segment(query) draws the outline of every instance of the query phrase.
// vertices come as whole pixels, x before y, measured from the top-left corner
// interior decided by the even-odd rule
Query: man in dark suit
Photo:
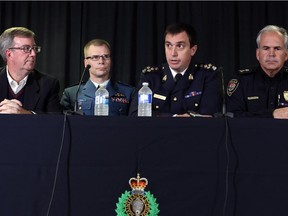
[[[128,115],[132,95],[136,88],[119,82],[115,82],[111,79],[110,74],[111,66],[112,62],[111,57],[111,49],[109,44],[107,41],[100,39],[93,39],[86,44],[84,48],[84,64],[85,68],[89,65],[92,67],[89,70],[90,79],[85,83],[81,84],[79,90],[77,98],[77,103],[75,107],[76,96],[78,85],[66,88],[63,93],[61,100],[61,104],[65,110],[74,110],[76,106],[78,112],[80,110],[85,115],[94,115],[95,97],[95,93],[97,88],[101,86],[107,89],[109,93],[109,116],[117,116]]]
[[[143,82],[148,82],[153,93],[152,96],[152,110],[153,116],[173,116],[182,117],[197,116],[201,115],[207,117],[221,111],[220,77],[216,67],[210,64],[204,64],[194,65],[191,61],[197,50],[196,32],[191,26],[183,23],[177,23],[171,25],[166,28],[165,37],[165,51],[167,63],[154,67],[146,67],[141,75],[139,84],[138,85],[138,92],[142,85]],[[138,98],[133,96],[132,108],[129,114],[133,116],[137,115]]]
[[[41,51],[41,47],[37,46],[34,39],[34,32],[24,27],[14,27],[6,30],[0,35],[0,50],[2,58],[7,64],[4,68],[0,69],[0,113],[11,114],[59,113],[61,113],[61,108],[59,100],[59,92],[60,88],[59,81],[47,75],[45,75],[34,69],[36,62],[36,55]]]

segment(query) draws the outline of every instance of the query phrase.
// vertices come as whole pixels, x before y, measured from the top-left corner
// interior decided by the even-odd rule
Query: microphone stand
[[[91,65],[88,64],[84,69],[82,73],[81,78],[79,82],[75,97],[74,110],[73,114],[76,114],[83,115],[83,111],[81,110],[79,110],[78,101],[78,97],[81,84],[83,80],[84,76],[87,70],[88,72],[89,70],[91,66]]]
[[[218,70],[219,73],[220,71],[221,79],[221,86],[222,90],[221,88],[222,98],[222,112],[215,113],[213,116],[216,117],[228,117],[233,118],[233,113],[229,112],[226,111],[226,100],[225,87],[224,76],[223,67],[219,67]]]

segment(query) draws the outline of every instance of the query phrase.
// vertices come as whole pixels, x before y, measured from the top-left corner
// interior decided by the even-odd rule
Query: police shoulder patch
[[[144,73],[151,72],[155,72],[159,71],[159,67],[156,67],[148,66],[141,71]]]
[[[239,85],[239,81],[236,79],[231,79],[228,84],[227,87],[227,95],[230,96],[233,94]]]
[[[217,67],[210,63],[206,64],[201,64],[203,63],[199,64],[195,64],[195,67],[199,69],[203,68],[206,69],[214,71],[218,70],[217,69]]]

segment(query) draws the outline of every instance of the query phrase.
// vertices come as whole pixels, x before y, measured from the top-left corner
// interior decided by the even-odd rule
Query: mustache
[[[278,62],[278,59],[273,58],[269,58],[264,61],[266,62]]]

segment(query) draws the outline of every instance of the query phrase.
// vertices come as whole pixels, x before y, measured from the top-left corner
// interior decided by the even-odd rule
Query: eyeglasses
[[[39,53],[41,51],[41,47],[39,46],[31,46],[33,47],[29,46],[24,46],[22,47],[12,47],[8,49],[13,50],[21,50],[26,53],[31,53],[32,49],[33,50],[37,53]]]
[[[110,59],[110,55],[108,54],[104,54],[102,55],[94,55],[84,58],[87,59],[91,59],[92,61],[96,61],[100,60],[101,57],[103,60],[107,60]]]

